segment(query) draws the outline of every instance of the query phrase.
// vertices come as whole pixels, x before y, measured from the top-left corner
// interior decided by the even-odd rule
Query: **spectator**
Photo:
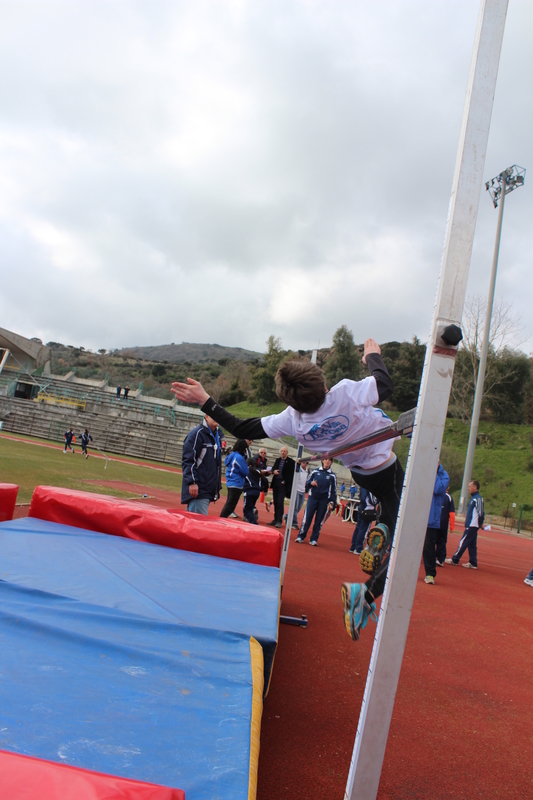
[[[288,457],[288,450],[286,446],[280,448],[280,456],[275,460],[272,471],[272,479],[271,486],[273,494],[274,508],[274,520],[268,525],[281,528],[284,511],[284,502],[285,498],[290,498],[295,467],[295,461]]]
[[[87,448],[90,440],[92,443],[92,438],[87,427],[81,435],[81,448],[82,454],[84,454],[86,459],[89,458]]]
[[[471,498],[467,510],[465,521],[465,533],[461,539],[457,550],[452,557],[445,560],[445,563],[449,564],[458,565],[461,557],[468,547],[469,561],[463,565],[463,567],[477,570],[477,539],[479,528],[483,528],[484,522],[484,503],[479,491],[479,482],[476,480],[471,480],[468,487]]]
[[[231,453],[225,458],[227,497],[226,502],[219,516],[225,518],[235,515],[235,510],[236,506],[244,487],[245,479],[249,473],[249,468],[245,459],[245,455],[247,447],[246,440],[242,439],[238,439],[235,443]]]
[[[125,386],[123,392],[123,399],[126,400],[128,399],[128,395],[130,390],[128,386]]]
[[[454,532],[455,524],[455,508],[453,499],[449,492],[449,485],[444,499],[441,514],[440,529],[437,535],[436,550],[436,565],[442,568],[447,558],[447,551],[446,553],[448,532]]]
[[[245,479],[244,488],[243,516],[245,520],[252,524],[258,524],[257,519],[257,510],[255,506],[260,494],[260,484],[261,476],[260,472],[257,468],[255,459],[251,458],[248,462],[249,472]]]
[[[355,527],[349,552],[360,555],[362,551],[368,530],[372,521],[376,520],[378,501],[372,494],[365,489],[360,488],[360,499],[357,512],[357,522]]]
[[[207,516],[209,503],[217,500],[220,495],[221,485],[221,467],[220,444],[218,425],[214,419],[205,414],[204,420],[187,434],[183,444],[182,467],[183,472],[181,502],[187,505],[187,511]]]
[[[313,470],[307,479],[306,486],[309,496],[300,531],[296,542],[304,542],[314,517],[314,523],[309,544],[313,546],[317,546],[319,536],[328,512],[335,508],[337,495],[336,477],[331,469],[332,459],[328,458],[321,461],[321,468]]]
[[[121,388],[122,388],[119,384],[116,388],[116,399],[120,399],[121,393]]]
[[[68,431],[64,435],[65,445],[64,449],[64,453],[66,453],[67,449],[74,454],[74,450],[72,445],[75,441],[75,437],[73,431],[73,426],[71,425]]]
[[[449,484],[449,476],[439,462],[434,485],[433,495],[423,551],[423,560],[426,574],[425,583],[433,586],[436,575],[436,547],[437,537],[440,530],[442,506],[446,495],[446,490]]]

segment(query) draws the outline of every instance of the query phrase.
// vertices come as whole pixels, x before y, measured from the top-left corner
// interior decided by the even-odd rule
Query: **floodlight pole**
[[[377,793],[416,586],[441,446],[457,350],[484,167],[485,157],[508,0],[482,0],[477,27],[449,209],[438,294],[435,306],[431,335],[428,343],[417,411],[417,418],[410,450],[396,531],[368,674],[344,800],[375,800]]]
[[[486,188],[491,194],[495,207],[499,206],[496,235],[488,297],[485,318],[484,331],[476,384],[475,395],[465,464],[459,506],[458,511],[465,514],[468,503],[468,487],[471,480],[483,393],[486,366],[490,337],[491,320],[492,316],[503,219],[505,196],[524,183],[525,170],[518,171],[515,165],[502,172],[497,178],[493,179],[486,184]]]

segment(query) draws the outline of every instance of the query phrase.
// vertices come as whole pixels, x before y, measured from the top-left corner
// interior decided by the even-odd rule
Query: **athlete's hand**
[[[364,353],[362,358],[362,362],[366,365],[367,364],[366,357],[367,355],[372,353],[381,354],[381,349],[378,343],[374,339],[370,338],[365,341],[364,348]]]
[[[209,399],[209,396],[201,384],[201,383],[191,378],[187,378],[187,383],[176,382],[172,383],[171,390],[180,401],[188,403],[192,403],[202,405]]]

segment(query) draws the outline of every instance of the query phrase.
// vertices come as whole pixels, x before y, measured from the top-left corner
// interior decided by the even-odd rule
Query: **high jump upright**
[[[507,10],[508,0],[482,0],[479,14],[449,208],[439,284],[430,338],[428,343],[417,411],[417,420],[411,445],[395,538],[369,669],[344,800],[375,800],[377,793],[414,596],[448,405],[467,283],[500,55]]]

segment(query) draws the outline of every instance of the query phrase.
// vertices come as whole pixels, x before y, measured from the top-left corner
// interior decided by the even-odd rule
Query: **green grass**
[[[181,490],[181,476],[175,473],[158,471],[148,468],[149,462],[135,466],[111,460],[105,470],[105,461],[93,457],[86,461],[78,452],[75,456],[63,454],[62,450],[40,447],[10,440],[0,436],[0,481],[19,484],[18,502],[28,502],[36,485],[46,484],[81,490],[106,493],[124,497],[138,496],[140,492],[135,487],[145,486],[176,491]],[[479,427],[480,442],[476,448],[473,477],[479,480],[488,515],[504,516],[508,505],[512,515],[512,503],[516,503],[515,518],[519,513],[520,506],[524,505],[523,520],[533,522],[533,426],[506,425],[482,422]],[[470,425],[449,418],[445,429],[441,460],[451,479],[451,488],[454,499],[458,505]],[[261,408],[248,403],[242,403],[232,407],[232,412],[243,417],[275,413],[283,408],[282,404]],[[93,480],[132,481],[131,493],[110,488],[103,488],[85,483],[86,479]],[[410,440],[404,438],[394,447],[405,467]]]
[[[274,414],[278,414],[286,408],[286,404],[279,402],[263,406],[246,401],[228,407],[227,410],[231,412],[234,415],[241,418],[262,417]]]
[[[156,471],[143,464],[136,466],[116,461],[108,461],[105,470],[105,460],[93,457],[86,459],[82,457],[78,447],[75,456],[70,453],[64,454],[61,449],[54,449],[13,441],[0,436],[0,481],[19,484],[18,503],[29,502],[35,487],[40,484],[51,485],[85,491],[108,494],[120,497],[130,497],[139,496],[140,492],[138,487],[146,486],[180,492],[182,476],[171,472]],[[104,488],[84,482],[88,480],[132,482],[131,491],[123,491],[108,487]]]

